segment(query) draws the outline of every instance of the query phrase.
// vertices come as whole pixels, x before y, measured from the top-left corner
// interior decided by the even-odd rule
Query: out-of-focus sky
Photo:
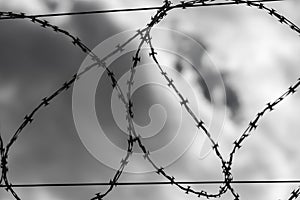
[[[300,41],[297,35],[262,11],[242,5],[237,6],[196,8],[171,11],[158,27],[175,29],[188,35],[203,43],[210,58],[218,70],[226,73],[226,82],[236,93],[240,106],[235,120],[229,114],[225,117],[223,131],[218,139],[224,156],[229,153],[233,142],[242,132],[249,122],[264,105],[282,94],[300,75],[299,63]],[[6,143],[24,117],[44,97],[51,93],[76,72],[86,56],[73,46],[68,39],[24,20],[2,20],[0,26],[0,130]],[[77,134],[72,115],[72,91],[70,90],[56,99],[50,106],[38,113],[37,117],[31,125],[26,128],[11,150],[9,160],[9,177],[12,183],[103,182],[109,181],[115,171],[102,164],[91,155],[82,144]],[[233,167],[234,178],[240,180],[299,179],[300,175],[298,168],[300,164],[299,139],[300,95],[296,93],[276,108],[274,112],[263,119],[257,129],[236,156]],[[85,44],[92,48],[113,35],[129,29],[144,28],[155,11],[123,13],[51,18],[47,20],[79,36]],[[89,0],[85,1],[31,0],[23,1],[19,0],[1,1],[0,6],[1,10],[38,14],[56,12],[83,11],[103,9],[126,8],[162,5],[159,0],[142,0],[138,1],[120,0],[103,1]],[[219,161],[210,153],[204,160],[197,157],[199,143],[195,142],[189,150],[178,160],[165,170],[177,180],[217,180],[222,178]],[[110,199],[196,199],[197,197],[187,195],[177,188],[169,186],[119,186],[105,198]],[[97,192],[105,191],[106,187],[84,187],[80,188],[57,188],[15,189],[23,200],[35,200],[39,199],[52,200],[75,200],[90,199]],[[296,185],[278,184],[276,185],[234,185],[242,199],[286,199]],[[288,0],[281,2],[266,4],[274,8],[300,26],[300,3],[296,0]],[[156,181],[164,179],[153,172],[144,174],[124,174],[119,181]],[[203,115],[209,115],[214,106],[206,102],[200,91],[198,96],[205,107]],[[4,189],[0,191],[0,200],[9,200],[14,199]],[[194,186],[200,189],[204,188],[213,192],[219,188],[213,186]],[[194,88],[200,90],[199,85],[186,74]],[[199,60],[198,55],[191,55],[190,59]],[[180,50],[181,45],[174,41],[174,45]],[[221,199],[231,199],[231,195],[226,195]],[[161,40],[162,44],[168,40]],[[183,123],[188,119],[183,119]]]

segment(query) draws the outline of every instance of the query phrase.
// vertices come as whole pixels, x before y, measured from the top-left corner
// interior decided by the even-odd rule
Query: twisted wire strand
[[[147,32],[142,40],[133,60],[134,63],[132,69],[134,69],[140,60],[140,49],[145,41],[151,48],[150,55],[158,67],[170,86],[177,94],[181,100],[181,104],[196,122],[199,129],[202,129],[213,145],[213,148],[216,154],[220,159],[222,163],[223,172],[225,176],[224,186],[220,187],[223,193],[229,189],[236,199],[239,199],[239,195],[235,193],[230,184],[232,180],[231,170],[231,166],[233,162],[233,156],[240,147],[242,143],[251,131],[257,127],[257,123],[267,110],[272,111],[274,107],[288,96],[295,93],[300,83],[298,78],[298,82],[290,87],[288,91],[272,103],[268,103],[266,108],[262,112],[258,113],[257,117],[251,122],[246,130],[239,139],[234,142],[234,146],[230,155],[230,159],[226,162],[221,155],[221,153],[218,149],[218,145],[211,137],[202,120],[198,120],[193,112],[188,106],[188,102],[177,89],[171,78],[164,72],[155,56],[156,53],[151,42],[150,32],[152,27],[161,21],[171,9],[179,7],[183,9],[197,4],[208,5],[207,0],[202,0],[198,1],[181,1],[181,4],[171,7],[171,1],[164,1],[164,5],[160,8],[147,26],[142,32]],[[96,62],[95,66],[104,68],[111,80],[113,88],[117,90],[121,101],[126,105],[127,113],[127,117],[129,128],[129,136],[127,153],[119,169],[112,180],[110,180],[111,185],[104,194],[97,193],[93,199],[97,200],[101,199],[109,193],[117,184],[117,182],[122,173],[131,154],[134,143],[137,142],[144,154],[145,159],[149,161],[156,170],[158,174],[161,174],[187,193],[193,193],[200,196],[211,197],[219,197],[222,195],[212,196],[208,196],[205,191],[197,192],[192,190],[190,186],[184,187],[174,181],[175,177],[167,175],[163,168],[159,168],[150,158],[149,153],[146,148],[142,143],[140,136],[136,133],[133,124],[133,114],[132,110],[133,104],[131,100],[131,88],[134,78],[135,70],[131,70],[131,77],[128,85],[127,102],[112,71],[105,65],[105,59],[100,60],[90,49],[81,42],[79,38],[72,35],[68,32],[56,26],[52,25],[46,20],[40,20],[35,17],[26,16],[24,13],[18,14],[10,12],[1,12],[1,16],[12,18],[30,19],[34,23],[40,24],[43,28],[51,28],[56,32],[62,33],[71,39],[73,44],[79,48]],[[0,146],[2,175],[1,176],[0,183],[4,182],[6,186],[6,190],[10,192],[16,199],[20,199],[14,191],[7,177],[8,168],[7,164],[8,158],[8,153],[10,148],[17,139],[24,128],[33,121],[33,117],[38,110],[45,106],[47,106],[52,99],[70,88],[75,81],[84,73],[76,74],[60,88],[49,97],[45,97],[41,103],[28,115],[26,115],[23,122],[17,130],[7,145],[4,147],[2,138],[0,134]],[[231,0],[234,4],[245,4],[250,7],[255,7],[266,11],[272,16],[278,19],[280,23],[288,25],[291,29],[299,34],[300,30],[296,25],[273,9],[267,7],[261,3],[249,1]],[[293,190],[289,199],[295,199],[299,196],[300,188]],[[119,45],[114,53],[119,52],[125,46]],[[141,34],[139,30],[134,38]]]
[[[180,104],[185,107],[186,110],[196,122],[198,128],[199,123],[202,125],[201,128],[214,146],[212,147],[216,154],[220,159],[222,163],[223,172],[225,176],[225,187],[220,187],[220,194],[225,190],[229,189],[236,199],[239,199],[239,194],[235,192],[233,188],[231,187],[230,183],[233,179],[231,172],[231,168],[233,156],[237,149],[239,149],[243,140],[248,136],[247,133],[244,133],[239,140],[235,141],[234,144],[233,152],[230,153],[230,159],[226,162],[222,157],[218,149],[218,145],[211,137],[211,136],[205,127],[203,121],[199,121],[191,109],[189,108],[187,99],[184,99],[183,95],[179,92],[174,83],[172,79],[168,77],[166,72],[164,72],[158,61],[155,55],[158,53],[154,51],[149,34],[148,34],[148,43],[151,49],[149,54],[153,59],[159,69],[161,73],[167,81],[168,86],[172,88],[181,100]],[[243,3],[250,7],[253,6],[266,11],[272,16],[276,17],[279,21],[281,23],[289,25],[290,28],[298,33],[299,33],[299,28],[293,23],[289,20],[283,16],[279,14],[273,9],[267,7],[261,3],[257,4],[249,1],[244,1],[234,0],[235,4]],[[257,118],[252,122],[250,122],[249,126],[246,130],[247,132],[253,130],[258,126],[256,124],[259,118],[262,117],[266,110],[269,109],[272,111],[274,106],[284,99],[284,97],[281,97],[272,103],[267,103],[268,107],[265,108],[263,112],[258,114]],[[300,85],[297,81],[296,85],[290,87],[288,91],[283,95],[289,95],[295,93],[295,89]],[[157,21],[153,21],[147,26],[151,27],[155,24],[160,22],[159,21],[164,18],[155,16],[157,17]],[[182,1],[182,5],[186,4],[190,5],[197,2],[195,1],[186,2]],[[157,174],[163,174],[165,177],[166,175],[162,168],[160,168]],[[179,187],[182,189],[186,189],[187,193],[190,192],[190,185],[186,188]],[[171,5],[171,2],[168,4],[166,0],[164,5]],[[295,192],[300,190],[296,190],[292,193],[295,197]],[[165,16],[167,11],[161,15],[161,16]],[[169,6],[168,11],[171,10]],[[139,137],[137,141],[140,141]],[[137,53],[140,51],[138,49]],[[158,166],[154,166],[155,168]],[[149,161],[151,163],[153,162]]]
[[[68,16],[72,16],[76,15],[80,16],[85,15],[99,14],[108,13],[132,12],[141,11],[158,10],[162,7],[160,6],[153,6],[155,7],[150,7],[130,8],[120,9],[102,10],[88,11],[74,12],[56,13],[44,14],[26,15],[30,17],[41,18],[51,17]],[[237,4],[234,2],[221,2],[217,3],[204,4],[186,5],[182,5],[174,6],[175,8],[180,9],[184,7],[185,8],[209,7],[214,6],[227,6]],[[284,1],[286,0],[253,0],[250,2],[265,2],[263,3],[271,2],[275,2]],[[13,18],[5,16],[3,18],[3,15],[0,19],[1,20],[17,19],[21,19],[23,17],[17,16]]]
[[[106,65],[105,61],[110,57],[119,52],[122,52],[125,46],[138,36],[140,34],[136,34],[132,37],[122,44],[118,44],[115,50],[106,56],[102,59],[98,58],[98,56],[83,43],[79,38],[74,36],[69,32],[49,23],[49,22],[45,20],[41,20],[34,17],[28,16],[23,13],[19,14],[11,12],[0,12],[0,15],[9,17],[14,18],[17,16],[23,19],[29,19],[33,23],[41,25],[44,28],[50,28],[55,32],[60,33],[66,36],[71,39],[73,45],[79,48],[83,52],[89,56],[95,63],[85,68],[82,72],[74,74],[70,80],[65,82],[64,84],[48,97],[43,98],[41,102],[38,106],[33,109],[31,113],[25,116],[23,121],[19,127],[13,135],[6,146],[4,148],[2,136],[0,134],[0,141],[1,147],[0,151],[1,157],[1,170],[2,168],[0,183],[4,182],[7,191],[10,192],[15,199],[20,200],[20,198],[17,194],[13,189],[12,185],[8,179],[8,159],[9,151],[12,146],[16,141],[21,133],[34,119],[35,114],[42,108],[47,106],[51,103],[53,99],[69,89],[75,82],[77,80],[88,71],[93,68],[96,67],[105,69],[106,73],[110,79],[112,86],[118,93],[118,95],[122,101],[126,103],[126,99],[120,87],[114,74]],[[120,167],[115,174],[111,182],[117,182],[121,175],[124,169],[127,164],[132,151],[132,147],[129,143],[127,153],[121,161]],[[110,186],[104,194],[105,197],[112,190],[114,186]],[[146,30],[140,30],[141,33]]]
[[[133,66],[131,69],[131,76],[128,82],[132,84],[128,84],[128,97],[131,97],[131,87],[133,83],[134,76],[136,67],[138,62],[140,62],[140,58],[139,56],[141,48],[145,41],[150,45],[151,49],[149,56],[153,58],[161,73],[165,78],[168,82],[168,86],[173,88],[173,89],[181,99],[181,105],[184,105],[191,115],[195,118],[197,122],[197,127],[203,129],[205,133],[213,144],[216,153],[223,163],[225,162],[218,149],[218,145],[212,138],[210,134],[207,129],[206,129],[202,120],[198,120],[195,115],[192,111],[187,104],[189,102],[183,98],[183,96],[174,85],[173,80],[168,77],[166,72],[164,72],[157,60],[155,55],[157,54],[154,50],[151,41],[150,33],[151,29],[154,25],[159,23],[167,14],[167,12],[181,5],[183,9],[188,5],[199,3],[199,1],[194,1],[182,2],[178,5],[172,6],[170,1],[164,1],[164,6],[151,18],[151,22],[146,26],[150,28],[145,34],[145,35],[141,37],[141,41],[139,45],[135,55],[133,59]],[[196,191],[191,188],[191,186],[187,186],[185,187],[175,181],[175,177],[169,175],[165,172],[164,168],[157,165],[154,162],[150,157],[150,153],[143,144],[140,135],[137,134],[133,126],[133,114],[132,108],[134,104],[132,103],[128,106],[128,113],[129,113],[127,117],[129,126],[133,129],[133,133],[135,137],[135,141],[137,141],[139,146],[144,154],[144,158],[155,168],[157,173],[163,176],[186,193],[192,193],[197,195],[198,197],[203,196],[207,198],[213,197],[214,198],[219,197],[226,192],[227,188],[230,184],[226,184],[228,178],[230,178],[230,174],[225,174],[225,186],[221,186],[219,192],[215,194],[210,194],[206,191],[202,190],[200,191]],[[206,1],[201,1],[202,4]],[[129,102],[132,102],[130,99]]]
[[[298,78],[296,83],[295,84],[290,86],[287,91],[283,93],[280,97],[278,97],[275,101],[267,103],[265,108],[261,111],[257,113],[256,117],[251,121],[250,120],[249,124],[241,136],[233,143],[234,145],[232,150],[230,154],[229,163],[230,167],[232,164],[234,155],[237,150],[240,149],[243,142],[250,134],[253,131],[258,127],[258,123],[263,116],[268,112],[266,111],[273,111],[275,106],[279,104],[281,102],[287,97],[295,93],[300,84],[300,78]],[[277,18],[280,23],[289,26],[290,29],[298,34],[300,34],[300,28],[295,24],[285,17],[277,12],[275,9],[266,7],[266,6],[261,3],[254,3],[249,1],[235,0],[226,0],[229,1],[234,1],[238,4],[243,3],[250,7],[255,7],[259,9],[264,10],[271,16]]]
[[[299,87],[300,83],[300,78],[298,78],[296,83],[288,88],[288,90],[275,100],[275,101],[267,103],[266,107],[260,112],[258,112],[255,118],[251,121],[250,121],[248,126],[242,134],[238,139],[234,141],[232,151],[231,151],[228,163],[229,167],[231,168],[233,161],[235,153],[242,147],[242,143],[249,137],[251,132],[252,132],[258,127],[258,123],[267,112],[267,111],[272,112],[277,105],[289,96],[297,92],[297,88]],[[229,1],[233,1],[237,4],[244,3],[245,6],[257,8],[266,12],[272,17],[276,18],[278,21],[280,23],[287,26],[294,32],[300,36],[300,28],[294,23],[284,16],[279,13],[274,9],[273,8],[269,8],[262,3],[258,3],[249,1],[239,0],[226,0]],[[293,190],[290,195],[289,200],[297,199],[299,197],[300,193],[300,185],[298,188]]]

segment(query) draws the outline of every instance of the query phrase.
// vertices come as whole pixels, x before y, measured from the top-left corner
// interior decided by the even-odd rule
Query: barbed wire
[[[172,2],[165,0],[163,6],[158,8],[156,14],[152,17],[150,22],[144,29],[140,30],[131,38],[122,44],[118,44],[113,52],[101,59],[78,38],[74,36],[69,32],[51,24],[47,21],[38,19],[38,16],[32,16],[22,13],[18,14],[11,12],[0,12],[0,19],[28,19],[35,23],[40,25],[45,28],[49,28],[56,32],[67,36],[76,47],[89,56],[95,63],[85,68],[82,72],[74,74],[72,78],[48,97],[43,98],[41,103],[29,114],[24,117],[24,120],[5,147],[4,143],[0,134],[0,143],[1,165],[2,172],[0,182],[5,189],[12,194],[15,199],[19,200],[20,198],[13,189],[14,185],[11,184],[8,179],[8,160],[9,150],[18,138],[25,127],[32,123],[35,115],[40,109],[50,104],[53,99],[69,89],[74,83],[77,80],[92,68],[96,67],[104,69],[111,82],[113,89],[117,91],[120,101],[124,104],[126,111],[126,117],[128,125],[128,141],[127,152],[121,161],[120,167],[109,182],[109,188],[103,193],[96,193],[92,200],[98,200],[102,199],[106,196],[119,184],[118,181],[125,168],[129,161],[130,156],[133,154],[133,147],[136,142],[144,154],[144,159],[149,162],[159,175],[163,176],[169,180],[171,185],[175,185],[186,193],[209,198],[222,197],[229,189],[235,199],[239,199],[239,194],[235,192],[231,184],[234,183],[231,171],[234,155],[241,146],[244,141],[257,126],[260,119],[264,116],[267,111],[273,111],[274,107],[290,95],[295,93],[300,84],[300,79],[293,85],[289,87],[288,91],[273,102],[268,103],[262,112],[258,113],[256,118],[250,122],[246,130],[235,142],[228,161],[225,160],[220,152],[218,143],[214,140],[208,130],[205,126],[204,121],[198,118],[189,106],[188,101],[177,88],[173,80],[164,70],[157,59],[155,49],[151,41],[151,29],[163,19],[170,10],[177,8],[185,9],[189,7],[216,5],[215,0],[181,1],[180,4],[172,5]],[[163,167],[159,167],[151,158],[150,153],[142,142],[140,134],[136,132],[133,121],[134,117],[133,109],[134,103],[131,98],[132,88],[134,83],[135,69],[141,60],[140,52],[143,44],[148,44],[150,50],[149,55],[155,63],[158,69],[167,82],[167,85],[177,94],[180,99],[180,104],[189,114],[195,122],[198,129],[202,130],[211,143],[215,153],[221,162],[222,172],[224,175],[224,181],[218,183],[222,184],[217,194],[210,194],[203,190],[197,191],[188,186],[182,186],[183,182],[175,181],[175,177],[168,175]],[[133,64],[130,70],[130,77],[126,84],[128,84],[126,97],[118,84],[118,81],[112,70],[107,67],[105,61],[110,57],[117,53],[122,52],[127,44],[139,36],[141,36],[139,45],[133,59]],[[259,1],[230,0],[232,4],[244,4],[250,7],[254,7],[268,12],[271,16],[276,18],[281,23],[286,25],[299,34],[300,30],[295,24],[282,15],[279,14],[275,9],[269,8]],[[293,190],[289,199],[296,199],[300,194],[300,188]]]
[[[160,6],[152,6],[154,7],[150,7],[130,8],[118,9],[104,10],[88,11],[74,12],[54,13],[44,14],[26,15],[29,17],[41,18],[50,17],[69,16],[80,15],[78,16],[87,15],[98,14],[111,13],[130,12],[145,11],[158,10],[162,7]],[[201,4],[193,5],[184,5],[184,8],[188,7],[189,8],[205,7],[218,6],[225,6],[234,5],[237,3],[233,2],[222,2],[220,3]],[[285,1],[287,0],[254,0],[251,2],[276,2]],[[15,18],[8,17],[4,17],[0,18],[0,20],[10,19],[14,19],[23,18],[19,16],[15,16]],[[183,8],[183,7],[179,5],[180,6],[174,6],[174,8],[178,8],[179,9]]]
[[[74,36],[69,32],[51,24],[47,21],[38,19],[34,17],[26,16],[24,13],[18,14],[11,12],[0,12],[1,16],[13,17],[18,16],[23,19],[29,19],[32,23],[39,24],[44,28],[50,28],[55,32],[60,33],[66,36],[71,39],[72,44],[79,48],[83,52],[89,56],[95,62],[91,65],[86,67],[82,72],[74,74],[70,80],[65,82],[64,84],[48,97],[43,98],[41,102],[38,106],[34,108],[32,112],[24,117],[24,121],[23,121],[6,146],[4,148],[3,141],[0,134],[1,147],[0,151],[1,157],[1,170],[2,168],[0,183],[4,182],[6,186],[5,189],[11,193],[15,199],[19,200],[20,199],[16,192],[13,190],[12,185],[9,181],[7,176],[8,172],[8,156],[10,148],[14,144],[25,127],[33,122],[35,114],[42,108],[49,105],[53,99],[69,89],[74,83],[76,79],[77,80],[89,70],[95,67],[101,67],[105,69],[107,75],[110,79],[113,88],[117,91],[120,98],[126,105],[126,99],[121,89],[113,72],[106,66],[105,61],[112,56],[118,52],[122,52],[124,47],[127,45],[135,38],[140,34],[137,33],[132,37],[122,44],[118,44],[115,50],[101,59],[84,44],[81,41],[78,37]],[[132,152],[132,146],[129,142],[128,146],[127,153],[121,161],[121,164],[119,170],[115,174],[111,181],[116,182],[119,178],[123,171],[125,166],[128,164],[128,160]],[[108,194],[113,188],[113,186],[109,187],[104,196]],[[140,30],[141,33],[146,30]]]
[[[151,22],[146,26],[149,28],[144,35],[141,36],[141,41],[135,54],[133,58],[133,65],[131,69],[131,73],[130,77],[128,81],[131,84],[128,84],[128,91],[127,96],[129,97],[128,112],[126,119],[127,119],[129,127],[135,138],[134,138],[133,142],[137,142],[138,145],[142,151],[144,155],[145,160],[149,162],[156,171],[156,173],[163,176],[167,179],[174,185],[175,185],[186,193],[192,193],[198,196],[198,197],[203,196],[208,198],[213,196],[214,198],[218,197],[227,190],[223,190],[216,194],[210,194],[205,191],[197,191],[193,190],[190,186],[184,186],[176,181],[175,182],[175,177],[167,174],[163,167],[161,167],[154,162],[151,158],[150,152],[148,151],[146,147],[142,142],[140,135],[136,133],[135,129],[133,125],[133,119],[134,115],[132,110],[134,104],[131,98],[131,89],[132,87],[137,65],[141,60],[140,55],[140,51],[144,43],[147,43],[151,45],[151,41],[150,32],[152,27],[157,24],[165,17],[167,12],[171,9],[170,6],[171,5],[170,1],[166,1],[163,7],[159,10],[157,12],[152,18],[151,16]],[[148,55],[154,56],[156,52],[153,52]],[[185,4],[180,4],[183,5]]]
[[[81,183],[77,182],[75,183],[33,183],[13,184],[12,186],[16,188],[24,188],[45,187],[78,187],[97,186],[109,186],[113,184],[110,182],[87,182]],[[232,183],[230,184],[296,184],[300,183],[300,180],[234,180],[230,182]],[[152,182],[119,182],[115,183],[115,185],[120,186],[128,186],[149,185],[172,185],[172,181],[154,181]],[[178,181],[176,182],[180,184],[201,185],[208,185],[221,184],[225,181],[218,180],[216,181]],[[0,185],[0,187],[6,187],[6,185]]]
[[[180,104],[185,107],[186,110],[194,120],[196,122],[197,128],[201,129],[209,139],[213,146],[212,147],[218,157],[221,161],[224,175],[225,179],[224,182],[225,186],[220,187],[219,194],[215,195],[211,194],[209,195],[205,192],[197,192],[192,190],[190,186],[184,187],[176,185],[187,193],[191,192],[200,196],[211,197],[219,197],[229,189],[236,199],[239,199],[239,194],[237,194],[231,186],[230,183],[233,179],[231,172],[232,158],[237,148],[239,149],[243,140],[248,136],[245,132],[239,140],[235,141],[233,151],[230,155],[230,159],[226,162],[223,158],[218,148],[218,144],[213,139],[205,126],[203,121],[198,119],[188,105],[188,100],[179,92],[174,83],[173,79],[170,78],[160,65],[155,55],[158,53],[154,51],[153,46],[151,42],[151,38],[148,33],[148,43],[152,51],[149,54],[153,59],[157,66],[159,70],[166,80],[169,87],[173,89],[180,99]],[[276,12],[276,10],[267,7],[261,3],[258,4],[248,1],[233,0],[237,4],[242,3],[246,3],[247,6],[253,6],[266,11],[272,16],[276,17],[280,23],[283,23],[289,25],[291,29],[299,33],[299,28],[292,22]],[[167,11],[166,11],[159,15],[163,17],[158,16],[156,22],[148,24],[149,27],[153,26],[155,23],[159,23],[161,19],[165,16]],[[295,90],[299,85],[297,82],[296,85],[290,87],[285,97],[295,92]],[[272,104],[268,104],[268,108],[273,110],[272,106],[276,105],[285,98],[281,97]],[[156,173],[164,175],[167,179],[171,179],[163,170],[163,168],[159,168],[158,172]],[[250,121],[249,128],[250,131],[258,125]],[[182,5],[189,5],[197,2],[193,1],[188,2],[181,1]],[[166,1],[165,2],[166,7],[170,7],[166,10],[171,10],[170,6],[170,2]],[[294,190],[293,196],[297,196],[294,194],[299,190]],[[265,109],[262,115],[257,115],[262,117],[266,109]],[[143,149],[143,144],[139,146]],[[254,120],[257,124],[258,119]],[[149,161],[151,164],[154,163],[150,160]],[[158,168],[154,164],[153,167]],[[172,177],[172,181],[174,181],[174,177]],[[137,53],[140,51],[138,49]],[[139,140],[139,144],[141,143]],[[149,159],[149,155],[147,158]]]
[[[180,99],[180,103],[186,110],[194,120],[196,123],[197,128],[201,129],[209,139],[212,144],[212,148],[215,152],[215,153],[219,158],[222,164],[223,173],[225,178],[224,182],[224,186],[221,186],[218,194],[208,194],[204,191],[199,192],[192,190],[190,186],[185,187],[175,184],[176,185],[187,193],[193,193],[199,196],[212,197],[219,197],[223,194],[229,189],[235,198],[235,199],[239,199],[239,194],[237,194],[231,186],[230,183],[233,179],[231,172],[232,157],[235,152],[231,153],[229,161],[225,161],[222,156],[220,152],[218,143],[214,141],[210,134],[208,130],[205,126],[203,120],[199,120],[191,109],[188,105],[188,101],[178,90],[173,81],[162,68],[158,61],[156,57],[157,53],[155,51],[151,41],[151,38],[147,32],[148,38],[148,43],[151,50],[149,54],[150,56],[156,64],[160,72],[163,76],[167,82],[167,85],[174,90],[174,91]],[[293,31],[299,32],[299,28],[295,24],[288,20],[283,16],[279,14],[273,9],[267,7],[261,3],[258,4],[248,1],[233,0],[237,4],[242,3],[246,3],[247,6],[254,6],[258,8],[269,12],[270,15],[276,17],[282,23],[288,24]],[[162,10],[160,14],[151,18],[157,20],[153,21],[147,26],[151,27],[160,22],[169,10],[171,10],[171,2],[165,1],[166,10]],[[175,177],[168,176],[165,171],[161,168],[157,169],[157,167],[147,155],[148,162],[149,161],[157,171],[157,173],[162,175],[173,182]],[[235,141],[234,150],[241,147],[241,142],[245,139],[247,135],[243,134],[240,140]],[[194,3],[199,3],[199,1],[181,1],[181,5],[185,5],[181,8],[186,8],[185,4],[186,5],[190,5]],[[295,92],[295,90],[298,86],[298,84],[294,85],[296,86],[291,86],[289,90]],[[142,149],[146,148],[142,145],[139,137],[137,137],[139,144]],[[140,50],[140,45],[137,51],[136,57]],[[276,101],[277,105],[280,101]],[[250,125],[254,125],[251,122]],[[150,28],[149,32],[152,30]],[[129,109],[133,108],[131,106]],[[204,2],[200,1],[202,3]],[[133,64],[136,65],[136,63]]]

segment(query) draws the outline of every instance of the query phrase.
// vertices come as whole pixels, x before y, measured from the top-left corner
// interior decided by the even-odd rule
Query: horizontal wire
[[[24,188],[43,187],[74,187],[95,186],[108,186],[112,184],[112,183],[106,182],[93,182],[95,183],[89,182],[91,183],[44,183],[22,184],[15,184],[11,185],[11,187],[20,188]],[[238,180],[234,181],[231,181],[232,184],[295,184],[300,183],[300,180]],[[113,184],[117,186],[130,186],[149,185],[170,185],[174,184],[174,182],[168,181],[158,181],[156,182],[123,182],[113,183]],[[221,184],[225,182],[223,181],[178,181],[177,184],[202,185],[201,184],[205,185],[214,184]],[[5,185],[0,185],[0,187],[8,187]]]
[[[131,8],[119,9],[103,10],[91,11],[71,12],[60,13],[42,14],[32,15],[28,15],[28,17],[42,18],[47,17],[69,16],[72,15],[82,15],[99,14],[108,13],[127,12],[145,11],[150,10],[156,10],[161,8],[161,6],[155,6],[153,7],[149,7]],[[235,5],[238,3],[234,2],[223,2],[219,3],[202,4],[192,5],[187,5],[184,7],[199,7],[218,6]],[[278,2],[283,1],[287,1],[285,0],[254,0],[248,2],[256,3]],[[15,17],[17,18],[5,17],[1,17],[0,20],[7,19],[12,19],[21,18],[17,16]],[[174,8],[181,8],[181,5],[176,5],[178,6],[174,6]],[[246,4],[247,2],[241,2],[238,4]]]

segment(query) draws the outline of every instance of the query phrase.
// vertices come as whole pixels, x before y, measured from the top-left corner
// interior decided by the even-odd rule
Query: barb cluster
[[[115,173],[109,181],[109,186],[106,191],[97,193],[90,199],[95,200],[104,199],[117,185],[118,181],[127,165],[130,161],[130,157],[133,153],[134,146],[136,143],[143,153],[144,159],[150,163],[157,174],[166,178],[169,182],[187,194],[192,194],[199,197],[214,198],[220,197],[228,191],[230,191],[235,200],[241,199],[239,195],[234,189],[231,184],[233,177],[231,172],[234,156],[242,146],[244,142],[258,126],[259,121],[264,117],[266,113],[272,112],[277,105],[289,96],[297,92],[300,82],[300,77],[296,83],[290,86],[287,91],[274,101],[267,104],[263,110],[257,113],[256,117],[251,121],[246,129],[237,140],[233,142],[233,147],[228,160],[225,159],[220,150],[219,145],[212,136],[212,135],[206,127],[204,121],[198,117],[189,105],[189,101],[178,88],[173,80],[162,67],[157,57],[157,53],[152,43],[151,32],[152,28],[159,23],[166,17],[168,12],[176,8],[186,9],[195,5],[208,5],[216,0],[206,0],[180,1],[179,4],[173,5],[171,1],[165,0],[145,28],[137,30],[136,34],[121,44],[117,44],[115,50],[110,53],[103,58],[100,58],[77,37],[66,31],[46,21],[33,16],[29,16],[23,13],[18,14],[11,12],[0,12],[0,19],[26,19],[44,28],[49,29],[70,39],[72,44],[84,53],[91,57],[94,63],[85,67],[83,71],[74,74],[69,80],[65,82],[55,91],[47,97],[44,97],[38,105],[30,113],[25,116],[23,121],[6,145],[4,143],[0,134],[1,177],[0,184],[5,184],[5,189],[17,200],[21,199],[15,191],[8,178],[8,173],[9,169],[8,164],[9,151],[22,132],[28,125],[32,123],[38,111],[52,103],[55,98],[71,88],[73,84],[90,70],[95,67],[104,69],[111,83],[113,89],[117,91],[119,99],[123,103],[126,110],[127,130],[128,134],[127,147],[127,152],[121,160],[119,169]],[[167,173],[163,166],[159,166],[151,157],[151,153],[144,144],[140,134],[136,131],[133,120],[134,116],[133,108],[134,103],[131,97],[137,67],[142,60],[141,50],[144,45],[149,46],[149,55],[155,64],[161,75],[165,80],[168,87],[176,93],[180,100],[178,103],[182,106],[195,122],[195,126],[209,139],[213,151],[218,159],[220,160],[221,170],[224,176],[224,181],[215,193],[210,193],[203,190],[196,190],[189,186],[184,186],[177,182],[175,177]],[[140,41],[136,51],[132,59],[132,65],[130,68],[130,76],[127,82],[127,91],[123,91],[119,85],[118,80],[114,73],[106,64],[106,60],[115,54],[123,52],[127,44],[139,37]],[[237,4],[241,4],[263,10],[283,24],[287,25],[292,30],[300,35],[300,29],[295,24],[279,13],[274,9],[266,7],[263,3],[239,0],[227,0]],[[300,188],[296,188],[290,195],[289,200],[296,199],[300,194]]]

